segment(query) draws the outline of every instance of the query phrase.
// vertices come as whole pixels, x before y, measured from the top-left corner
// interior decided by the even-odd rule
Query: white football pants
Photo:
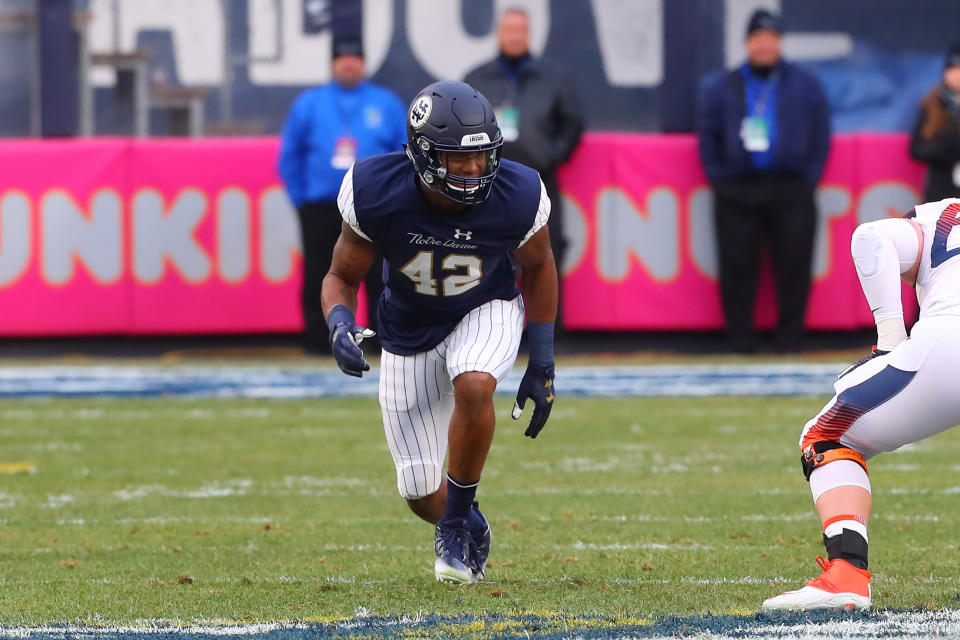
[[[920,319],[912,329],[910,338],[902,342],[887,355],[876,357],[839,379],[834,385],[836,394],[820,413],[806,424],[800,438],[801,450],[813,442],[826,440],[835,441],[860,453],[868,459],[880,452],[892,451],[904,445],[924,439],[960,424],[960,396],[954,379],[960,363],[960,316],[933,316]]]
[[[447,450],[448,430],[454,406],[453,380],[462,373],[475,371],[489,373],[499,382],[509,373],[516,359],[524,324],[524,308],[519,296],[511,300],[494,300],[472,310],[441,343],[429,351],[407,356],[382,352],[379,389],[379,396],[385,433],[396,469],[398,491],[404,498],[415,499],[425,497],[436,492],[443,477],[443,465]]]

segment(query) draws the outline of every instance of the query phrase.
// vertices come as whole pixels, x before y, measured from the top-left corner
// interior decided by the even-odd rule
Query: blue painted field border
[[[555,640],[577,638],[593,640],[675,638],[721,640],[751,638],[802,638],[811,640],[853,638],[960,638],[960,609],[928,611],[825,612],[770,614],[740,614],[643,618],[639,614],[611,617],[588,614],[542,613],[498,613],[452,616],[427,615],[384,617],[366,615],[333,621],[237,624],[146,622],[135,625],[55,625],[40,627],[0,627],[0,638],[48,638],[56,640],[133,640],[140,637],[155,640],[192,638],[209,640],[240,637],[268,640],[305,640],[315,638],[349,638],[355,640],[375,640],[398,637],[417,638],[469,638],[479,640],[498,638],[526,638],[538,640]]]
[[[376,370],[359,379],[347,378],[335,368],[321,367],[243,366],[59,366],[0,366],[0,397],[150,397],[167,396],[178,397],[275,398],[376,397],[379,379]],[[558,368],[556,383],[560,396],[589,397],[662,396],[708,396],[729,395],[762,396],[831,395],[837,372],[844,364],[791,363],[787,364],[719,365],[574,366]],[[514,394],[519,384],[523,370],[515,369],[498,388],[498,394]]]

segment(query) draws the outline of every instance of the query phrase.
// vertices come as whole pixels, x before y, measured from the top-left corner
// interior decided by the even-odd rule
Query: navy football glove
[[[555,397],[554,377],[555,377],[554,363],[551,361],[546,363],[538,363],[530,362],[521,381],[513,410],[511,415],[514,420],[518,420],[521,416],[527,399],[531,399],[534,404],[533,415],[524,435],[535,439],[544,426],[550,414]]]
[[[372,337],[376,334],[373,330],[356,325],[353,314],[346,306],[338,305],[330,313],[328,319],[330,326],[330,341],[333,354],[341,371],[348,375],[356,377],[362,377],[363,372],[370,370],[370,366],[363,358],[363,353],[359,345],[366,338]]]
[[[840,373],[837,378],[838,380],[860,366],[877,357],[887,355],[889,351],[877,349],[876,345],[874,345],[870,353],[849,366]]]

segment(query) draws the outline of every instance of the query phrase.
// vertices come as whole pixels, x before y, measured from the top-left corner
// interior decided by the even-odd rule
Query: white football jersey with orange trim
[[[951,198],[915,206],[913,218],[921,226],[923,234],[923,245],[921,249],[921,261],[916,285],[921,317],[940,315],[960,315],[960,199]]]

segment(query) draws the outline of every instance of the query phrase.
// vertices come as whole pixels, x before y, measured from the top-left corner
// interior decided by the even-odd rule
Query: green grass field
[[[54,622],[133,623],[146,620],[223,621],[331,620],[367,612],[375,615],[550,612],[618,618],[758,611],[762,599],[814,576],[821,535],[799,467],[796,441],[802,424],[819,409],[826,398],[560,399],[542,436],[531,442],[508,416],[510,399],[498,397],[498,430],[478,498],[495,531],[487,583],[457,589],[433,581],[432,528],[412,517],[398,495],[375,399],[265,401],[156,399],[17,400],[0,402],[0,602],[0,625],[35,625]],[[872,462],[876,516],[870,527],[875,604],[882,608],[958,607],[960,558],[957,552],[960,490],[960,431],[955,430]]]

